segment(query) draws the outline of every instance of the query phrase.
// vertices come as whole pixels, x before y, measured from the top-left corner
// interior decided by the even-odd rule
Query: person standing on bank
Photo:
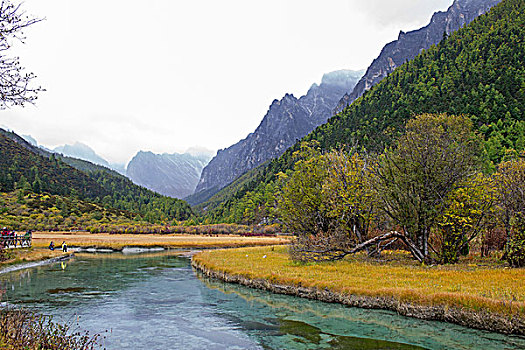
[[[63,252],[67,252],[67,245],[65,241],[63,241],[62,246],[62,248]]]

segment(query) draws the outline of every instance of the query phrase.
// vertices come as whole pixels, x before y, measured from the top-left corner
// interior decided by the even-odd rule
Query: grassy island
[[[390,309],[409,316],[453,322],[468,326],[506,333],[523,334],[525,321],[525,269],[512,269],[504,267],[498,260],[483,259],[472,257],[455,265],[426,266],[416,263],[404,252],[385,252],[381,260],[371,260],[362,255],[348,257],[342,261],[300,264],[290,260],[286,246],[205,251],[194,256],[192,265],[209,276],[285,294],[296,295],[325,301],[338,302],[353,306]]]

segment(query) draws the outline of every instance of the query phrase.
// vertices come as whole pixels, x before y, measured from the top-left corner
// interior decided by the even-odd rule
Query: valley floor
[[[258,246],[285,244],[289,242],[289,238],[283,236],[269,237],[245,237],[238,235],[217,235],[213,236],[170,234],[108,234],[104,233],[94,234],[87,232],[33,232],[33,248],[19,248],[6,250],[6,256],[0,263],[0,270],[8,266],[62,258],[71,254],[72,249],[67,253],[63,253],[60,246],[64,240],[70,249],[80,247],[84,248],[107,249],[118,251],[126,247],[151,248],[198,249]],[[56,247],[54,251],[47,249],[52,240]]]
[[[336,262],[300,264],[290,260],[285,247],[257,247],[251,248],[205,251],[194,256],[192,263],[195,268],[210,277],[274,292],[360,307],[388,309],[407,316],[451,322],[470,327],[499,332],[525,335],[525,269],[510,269],[499,263],[497,259],[472,257],[452,266],[423,266],[415,263],[404,252],[385,252],[381,261],[371,260],[362,254]]]
[[[53,241],[57,247],[65,240],[69,247],[79,247],[104,248],[116,250],[120,250],[126,247],[152,247],[175,248],[223,248],[285,244],[289,242],[289,238],[282,236],[270,237],[266,236],[246,237],[238,235],[215,235],[211,236],[201,235],[169,234],[110,234],[104,233],[92,234],[88,232],[33,232],[33,246],[39,248],[48,247],[50,242]]]

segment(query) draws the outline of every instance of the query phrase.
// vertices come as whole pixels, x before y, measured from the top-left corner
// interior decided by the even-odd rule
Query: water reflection
[[[8,301],[52,315],[63,321],[81,316],[80,325],[89,331],[106,334],[105,346],[109,349],[131,348],[136,349],[373,349],[467,349],[471,348],[496,349],[525,348],[525,339],[472,330],[444,323],[423,321],[402,317],[387,311],[358,309],[274,294],[197,277],[189,265],[189,260],[168,252],[132,255],[114,254],[79,254],[65,266],[58,264],[23,270],[0,275],[0,284],[7,292]]]

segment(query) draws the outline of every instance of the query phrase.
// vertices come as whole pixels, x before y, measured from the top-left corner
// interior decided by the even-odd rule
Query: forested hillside
[[[128,178],[111,169],[82,160],[70,157],[59,157],[62,161],[86,174],[110,194],[102,198],[102,204],[109,207],[141,214],[146,220],[153,222],[158,222],[172,219],[183,220],[188,219],[192,214],[191,208],[182,200],[161,195],[146,188],[135,184]]]
[[[479,0],[475,1],[467,0],[454,0],[453,4],[446,11],[434,13],[428,25],[417,30],[406,32],[400,31],[398,39],[385,45],[380,54],[372,63],[368,68],[366,73],[361,79],[354,89],[349,94],[345,94],[341,100],[338,107],[337,112],[341,111],[362,95],[366,91],[379,82],[408,60],[411,60],[423,50],[427,50],[433,45],[437,45],[443,38],[443,33],[451,34],[467,24],[500,2],[502,0]]]
[[[0,193],[0,226],[5,226],[17,230],[26,230],[30,229],[44,231],[88,230],[111,223],[123,226],[129,230],[134,229],[138,226],[152,226],[149,224],[135,219],[132,213],[120,210],[103,208],[103,206],[83,201],[72,197],[44,194],[37,194],[20,189],[12,192]]]
[[[92,179],[85,174],[69,166],[53,156],[47,158],[33,153],[28,150],[4,135],[0,135],[0,190],[3,192],[8,192],[13,190],[18,187],[20,188],[25,187],[31,189],[38,193],[43,192],[48,192],[61,195],[74,195],[91,200],[98,199],[110,194],[102,188]]]
[[[525,147],[525,122],[524,118],[525,102],[525,2],[520,0],[504,0],[490,11],[444,40],[437,46],[433,46],[399,68],[340,113],[305,137],[304,140],[316,140],[324,150],[349,146],[357,146],[369,153],[381,151],[403,132],[402,127],[405,121],[413,116],[424,113],[466,114],[471,118],[475,127],[485,138],[485,152],[489,163],[487,169],[494,169],[495,164],[502,160],[507,150],[523,151]],[[257,171],[257,175],[247,176],[249,180],[241,186],[237,183],[238,190],[215,207],[205,203],[203,207],[207,209],[205,216],[209,221],[257,222],[267,216],[269,207],[273,205],[272,194],[277,173],[290,168],[293,162],[292,155],[298,148],[298,143],[266,167]]]
[[[162,222],[175,219],[182,220],[189,218],[192,214],[190,207],[183,201],[163,196],[133,184],[130,180],[112,170],[83,161],[67,157],[60,157],[36,148],[28,144],[16,135],[3,131],[0,135],[0,192],[10,192],[17,188],[38,193],[47,193],[69,197],[73,197],[86,201],[100,204],[107,208],[121,209],[137,214],[149,222]]]

